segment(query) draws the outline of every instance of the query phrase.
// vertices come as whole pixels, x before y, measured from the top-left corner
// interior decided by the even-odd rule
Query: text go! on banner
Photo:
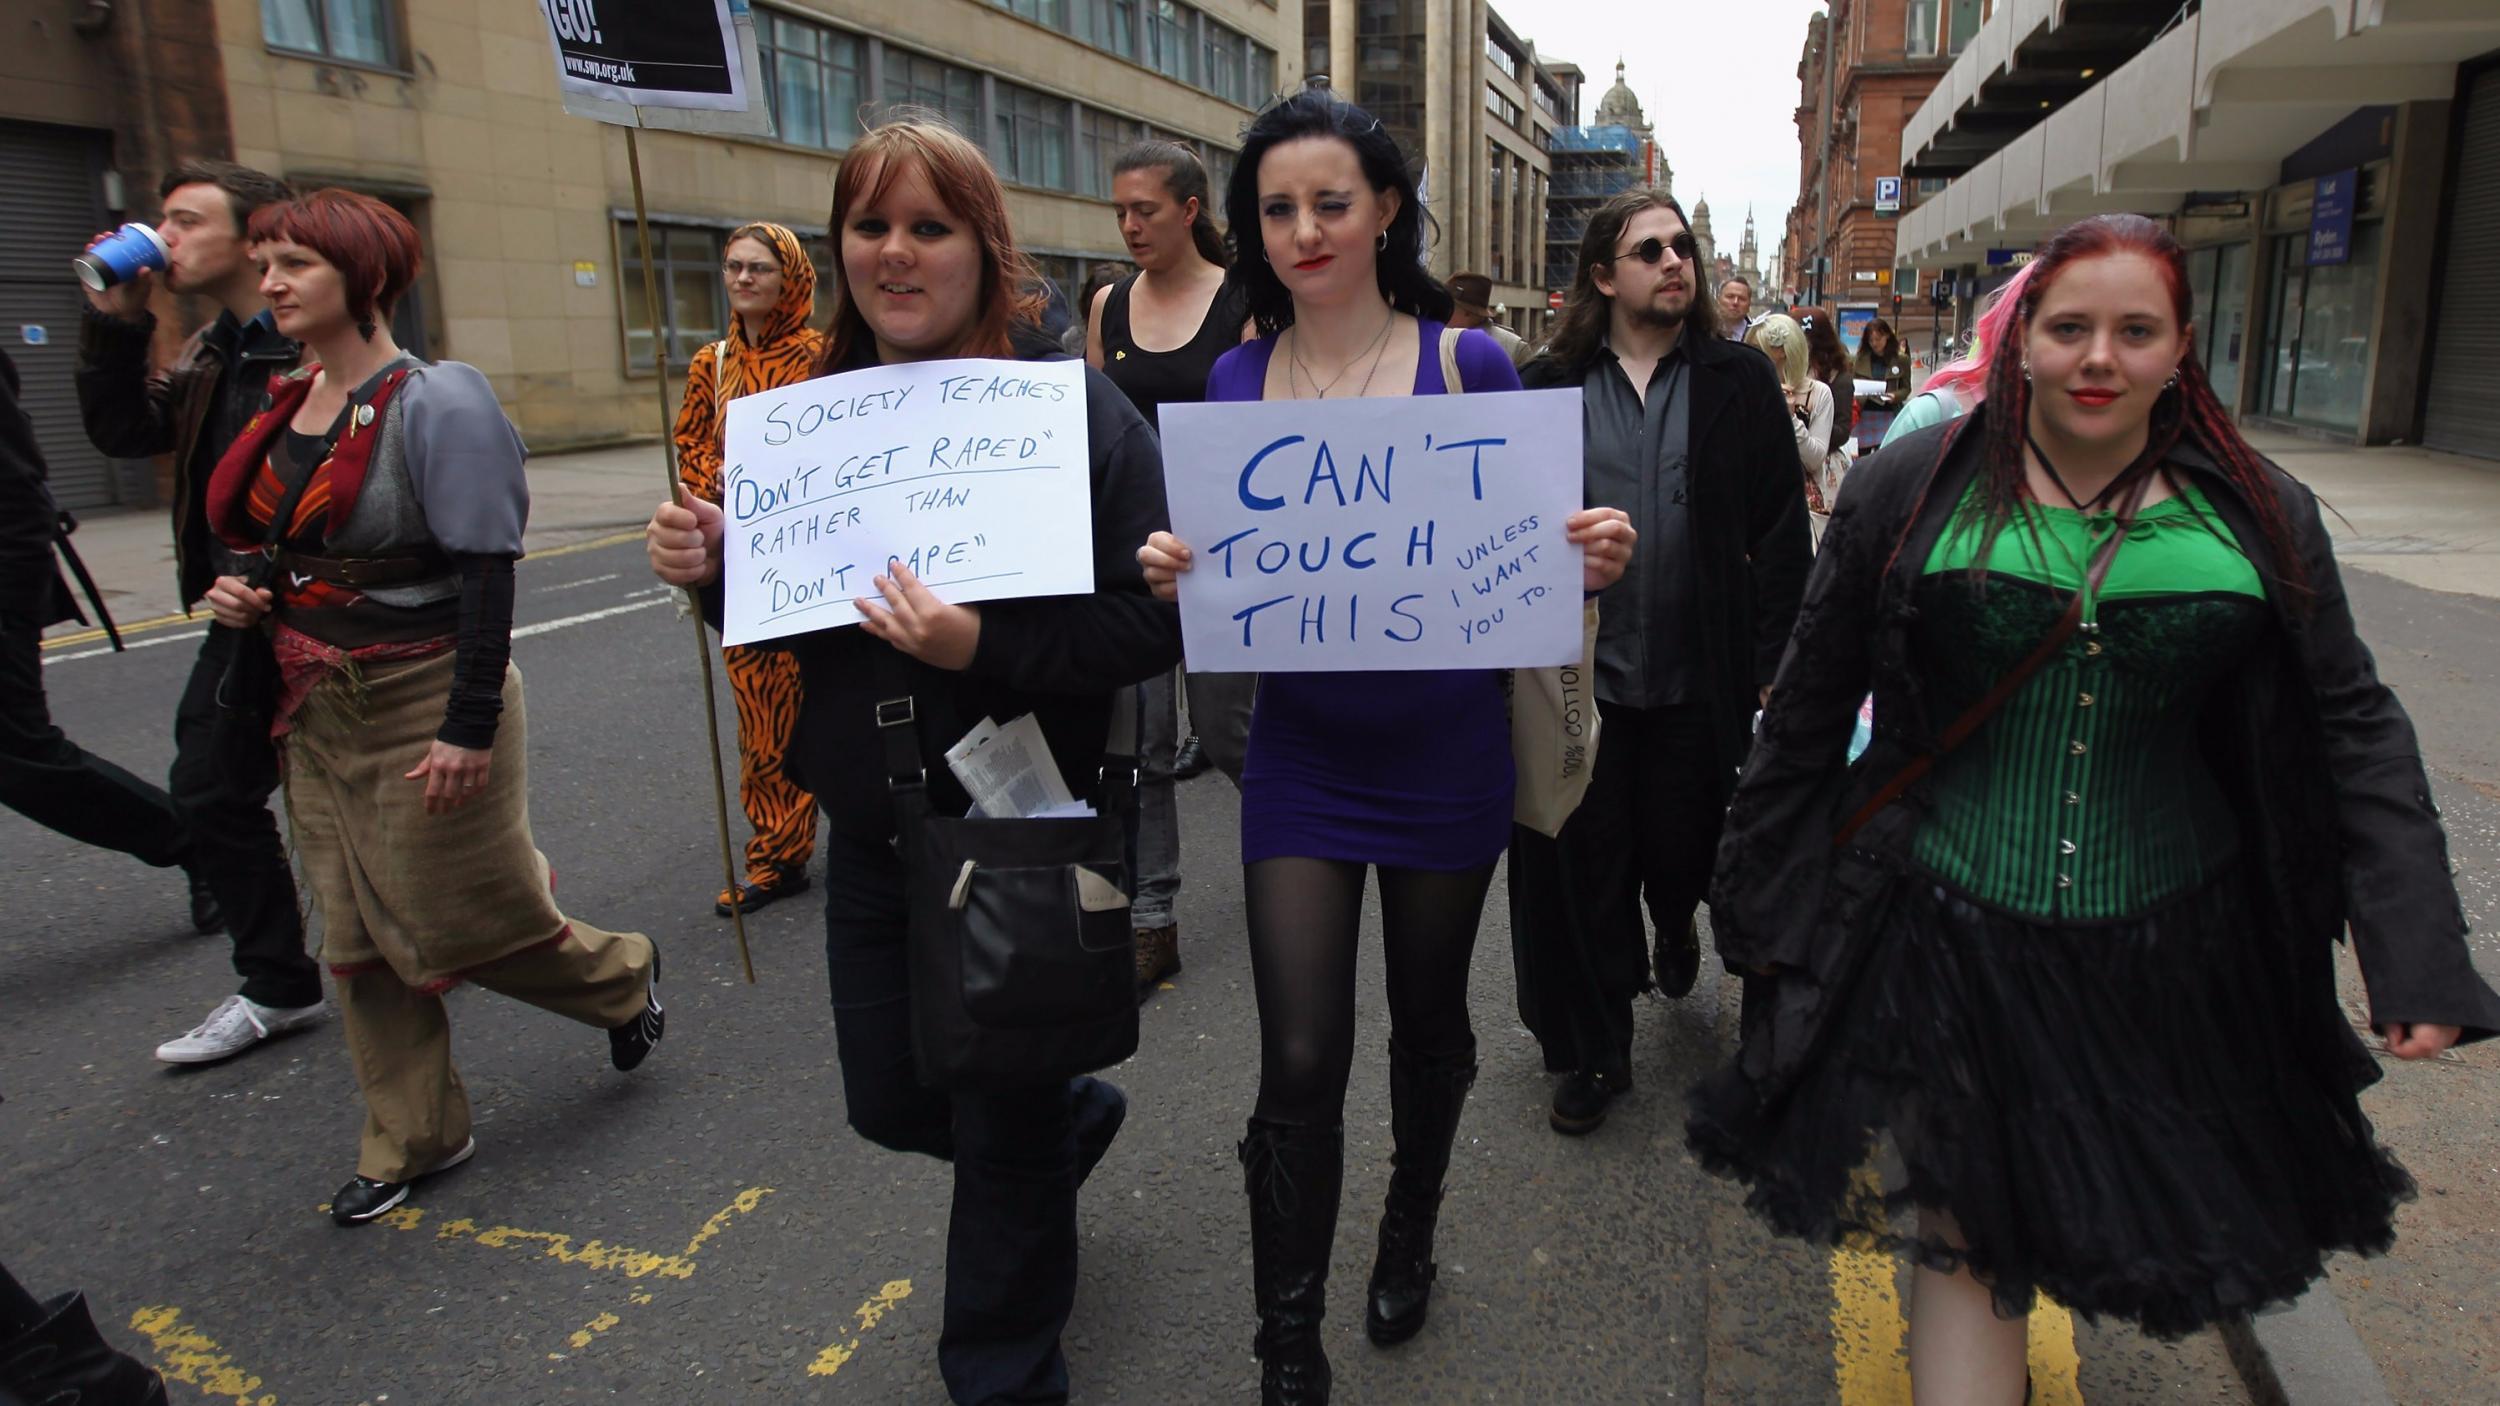
[[[1582,552],[1566,540],[1566,518],[1582,506],[1582,392],[1569,390],[1315,401],[1166,404],[1162,414],[1167,492],[1174,532],[1194,551],[1193,567],[1178,582],[1188,665],[1192,670],[1301,672],[1547,666],[1578,662],[1582,643]]]
[[[723,539],[724,643],[735,645],[860,622],[854,598],[876,596],[873,580],[891,559],[903,562],[941,599],[951,603],[1092,592],[1094,588],[1089,450],[1082,363],[954,360],[879,367],[825,377],[732,400],[726,412]]]

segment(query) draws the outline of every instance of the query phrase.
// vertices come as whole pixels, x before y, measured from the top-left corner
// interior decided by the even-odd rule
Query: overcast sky
[[[1796,71],[1810,16],[1823,11],[1817,0],[1525,0],[1495,0],[1495,8],[1545,59],[1575,62],[1588,74],[1580,119],[1590,122],[1622,59],[1627,80],[1656,131],[1656,140],[1672,168],[1675,193],[1688,210],[1706,195],[1717,245],[1733,258],[1750,204],[1766,257],[1778,242],[1799,181]]]

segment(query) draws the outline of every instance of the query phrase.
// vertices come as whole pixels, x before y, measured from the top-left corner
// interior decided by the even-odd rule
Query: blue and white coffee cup
[[[99,293],[112,285],[129,281],[142,269],[165,270],[168,260],[167,245],[154,227],[133,221],[101,239],[72,261],[80,280]]]

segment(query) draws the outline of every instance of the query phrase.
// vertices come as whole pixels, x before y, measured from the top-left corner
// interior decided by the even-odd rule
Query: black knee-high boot
[[[81,1296],[70,1294],[42,1303],[42,1320],[0,1340],[0,1397],[37,1403],[69,1402],[97,1406],[165,1406],[167,1396],[157,1372],[111,1347],[100,1335]]]
[[[1392,1038],[1390,1083],[1395,1147],[1393,1171],[1380,1225],[1378,1253],[1369,1283],[1366,1329],[1375,1345],[1388,1346],[1409,1340],[1424,1326],[1436,1272],[1433,1243],[1444,1182],[1465,1100],[1477,1073],[1474,1043],[1453,1054],[1428,1056],[1411,1051]]]
[[[1254,1262],[1254,1290],[1260,1324],[1253,1347],[1262,1364],[1262,1406],[1327,1406],[1333,1379],[1320,1337],[1325,1310],[1325,1288],[1338,1213],[1343,1171],[1343,1126],[1320,1128],[1297,1127],[1253,1119],[1238,1150],[1250,1203]]]

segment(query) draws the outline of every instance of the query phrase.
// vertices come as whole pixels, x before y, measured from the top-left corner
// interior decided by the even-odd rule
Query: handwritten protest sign
[[[1582,506],[1580,390],[1308,402],[1166,404],[1162,414],[1167,492],[1174,531],[1196,554],[1179,584],[1188,666],[1197,671],[1329,671],[1545,666],[1578,661],[1582,642],[1582,552],[1566,541],[1565,519]]]
[[[860,622],[853,598],[875,595],[872,579],[892,560],[904,561],[940,599],[953,603],[1089,592],[1094,587],[1089,456],[1082,363],[954,360],[879,367],[825,377],[732,400],[726,414],[723,551],[724,644],[739,644]]]

